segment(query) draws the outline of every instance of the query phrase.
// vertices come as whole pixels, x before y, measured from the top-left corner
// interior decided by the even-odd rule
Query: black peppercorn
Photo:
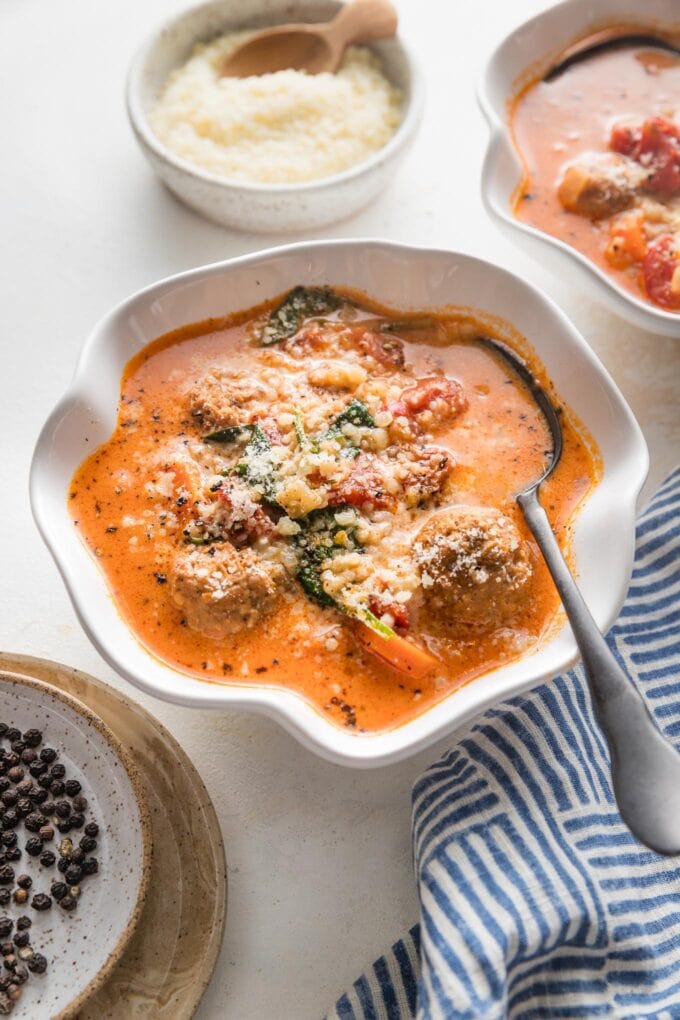
[[[70,912],[76,909],[77,905],[77,901],[72,895],[68,894],[62,898],[59,902],[60,907],[66,911]]]
[[[26,889],[30,889],[32,885],[32,879],[30,875],[26,874],[23,874],[17,877],[17,885],[21,888]]]
[[[97,845],[97,841],[92,837],[87,835],[82,837],[80,841],[79,846],[85,853],[89,853],[96,849]]]
[[[82,866],[82,870],[85,875],[90,875],[94,874],[98,872],[98,860],[93,857],[89,857],[83,862]]]
[[[53,801],[47,799],[41,806],[41,810],[46,817],[51,818],[54,814],[54,809],[55,805]]]
[[[42,813],[37,812],[33,812],[26,817],[24,822],[26,829],[32,832],[37,832],[42,826],[46,824],[47,820]]]
[[[69,820],[70,825],[72,829],[79,829],[83,828],[85,821],[84,815],[80,813],[76,813],[71,816]]]
[[[33,973],[44,973],[47,968],[47,960],[44,955],[35,952],[32,957],[28,962],[28,969]]]
[[[56,881],[52,883],[50,891],[53,897],[58,901],[64,898],[68,892],[68,886],[63,882]]]
[[[55,779],[63,779],[65,775],[66,771],[65,766],[62,764],[57,762],[51,766],[50,771],[51,776]]]
[[[6,730],[5,737],[10,743],[17,740],[21,739],[21,731],[14,727],[11,727]]]
[[[4,791],[0,796],[3,804],[8,807],[13,807],[17,802],[19,798],[17,793],[15,789],[10,788],[10,789]]]
[[[33,791],[34,785],[30,779],[25,779],[17,784],[17,790],[18,794],[22,797],[28,797],[31,792]]]
[[[88,802],[86,798],[81,795],[77,795],[73,800],[73,807],[75,811],[81,813],[87,810],[88,806]]]
[[[48,867],[53,866],[56,860],[56,856],[52,850],[46,850],[40,854],[40,862],[43,866]]]
[[[29,771],[30,775],[37,778],[43,775],[46,771],[47,767],[46,763],[45,763],[38,759],[29,765]]]
[[[89,822],[85,827],[84,831],[87,836],[96,837],[99,832],[99,825],[95,822]]]
[[[33,748],[37,747],[42,741],[42,732],[37,729],[33,728],[24,732],[23,739],[27,746]]]
[[[81,784],[76,780],[65,780],[65,789],[67,796],[74,797],[81,793],[82,788]]]
[[[15,984],[23,984],[27,981],[29,976],[27,968],[23,964],[19,964],[15,969],[13,977]]]
[[[37,837],[33,837],[28,839],[25,845],[26,852],[31,856],[36,857],[42,853],[43,847],[42,841]]]
[[[83,873],[83,868],[76,864],[70,864],[64,873],[67,881],[69,885],[74,885],[81,881]]]
[[[5,885],[11,884],[14,880],[15,874],[14,869],[9,865],[6,864],[0,867],[0,884]]]
[[[20,948],[28,945],[30,941],[30,935],[28,931],[18,931],[13,937],[13,941],[15,945]]]
[[[20,766],[15,766],[8,771],[7,776],[13,783],[17,783],[23,780],[25,776],[24,769]]]
[[[57,867],[59,872],[63,874],[67,869],[70,865],[70,861],[68,857],[60,857],[57,863]]]
[[[57,757],[57,752],[55,749],[46,746],[41,749],[39,753],[41,759],[45,762],[49,764],[53,763]]]
[[[48,799],[49,795],[47,789],[43,788],[38,788],[31,793],[30,798],[34,803],[39,805],[44,803]]]
[[[0,916],[0,938],[7,938],[11,933],[14,927],[14,923],[12,919],[6,916]]]
[[[66,834],[70,832],[72,827],[70,820],[62,820],[58,822],[57,827],[58,831],[62,834]]]
[[[0,888],[0,906],[6,906],[10,901],[11,895],[9,889],[5,888]]]
[[[33,809],[33,805],[30,799],[23,797],[18,800],[16,806],[16,810],[20,817],[26,817]]]
[[[12,942],[5,942],[0,945],[0,953],[3,957],[11,954],[15,951]]]
[[[0,793],[1,793],[8,789],[11,785],[10,781],[6,776],[2,775],[0,778]]]
[[[19,816],[17,812],[12,807],[3,813],[1,825],[3,829],[8,829],[13,828],[18,824]]]
[[[45,911],[50,909],[52,905],[52,901],[51,897],[43,893],[39,893],[34,895],[31,901],[31,906],[37,911]]]
[[[4,956],[3,961],[5,968],[10,971],[14,970],[17,964],[17,957],[12,953]]]
[[[71,862],[80,865],[82,864],[85,858],[85,852],[81,848],[77,848],[72,851],[70,856]]]
[[[11,847],[6,849],[4,855],[6,862],[15,862],[21,858],[21,850],[17,847]]]
[[[14,752],[9,751],[5,753],[3,761],[4,761],[5,769],[8,770],[14,767],[19,764],[20,759],[18,755]]]
[[[6,723],[2,722],[0,724],[0,739],[1,739],[6,735],[8,730],[8,726]]]
[[[65,800],[61,800],[56,802],[55,807],[55,813],[59,818],[64,819],[68,818],[71,813],[71,806],[69,802]]]
[[[3,846],[8,847],[16,845],[18,837],[16,832],[12,830],[1,832],[0,837],[0,842]]]
[[[29,929],[32,925],[32,919],[24,914],[17,919],[16,926],[18,930],[23,931]]]
[[[61,779],[52,779],[50,783],[49,789],[53,796],[58,797],[63,795],[65,791],[65,785]]]
[[[45,773],[37,777],[37,783],[39,787],[48,792],[53,781],[48,774]]]
[[[22,740],[18,740],[11,743],[11,749],[16,755],[20,757],[24,750],[26,746],[25,742]]]
[[[20,754],[21,760],[25,765],[29,765],[36,760],[37,756],[36,752],[27,746]]]

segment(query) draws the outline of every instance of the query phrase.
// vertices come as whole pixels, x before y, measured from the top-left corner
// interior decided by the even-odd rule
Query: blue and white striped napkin
[[[395,944],[339,999],[328,1020],[485,1020],[545,1018],[680,1018],[680,858],[665,859],[641,846],[622,824],[613,799],[606,747],[592,711],[581,667],[523,696],[498,705],[459,735],[456,746],[417,781],[413,791],[413,844],[421,908],[420,922]],[[680,744],[680,468],[663,485],[638,524],[635,568],[627,601],[607,640],[621,663],[636,679],[665,734]]]

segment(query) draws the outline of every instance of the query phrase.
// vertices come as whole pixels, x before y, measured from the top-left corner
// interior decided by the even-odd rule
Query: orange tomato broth
[[[574,65],[550,82],[541,81],[545,68],[524,86],[510,103],[509,120],[515,146],[523,162],[524,176],[513,196],[513,212],[519,220],[567,243],[585,255],[626,290],[648,300],[638,264],[615,269],[604,255],[609,239],[610,217],[595,221],[565,210],[559,201],[557,188],[566,165],[587,151],[606,152],[613,123],[625,119],[642,120],[656,114],[668,114],[680,108],[680,59],[667,52],[641,47],[632,47],[596,54]]]
[[[173,383],[216,366],[252,366],[253,346],[247,335],[247,323],[275,305],[275,301],[221,320],[214,319],[180,328],[149,343],[130,360],[123,373],[118,422],[112,436],[87,458],[76,471],[69,490],[69,510],[81,536],[98,560],[120,614],[148,652],[174,669],[206,683],[279,686],[294,691],[336,724],[350,727],[353,733],[386,730],[408,721],[470,680],[537,647],[557,626],[559,599],[512,496],[542,469],[548,432],[538,409],[506,365],[479,345],[456,339],[462,327],[504,340],[520,352],[546,387],[551,384],[527,342],[502,320],[466,309],[410,313],[394,312],[353,291],[333,289],[373,315],[435,319],[436,329],[409,330],[405,361],[419,376],[442,370],[461,382],[470,404],[463,417],[475,427],[461,429],[456,421],[435,439],[454,454],[455,503],[494,505],[511,518],[531,545],[534,571],[521,653],[511,639],[477,636],[456,645],[427,636],[429,649],[445,660],[439,673],[417,680],[396,671],[371,654],[339,612],[313,604],[301,591],[253,629],[218,640],[207,638],[182,625],[182,611],[173,603],[169,584],[157,584],[158,563],[153,540],[130,546],[130,529],[120,526],[126,516],[138,519],[150,503],[144,485],[150,475],[143,462],[151,452],[157,457],[159,444],[187,426],[186,411]],[[542,500],[564,550],[569,555],[575,513],[601,475],[601,462],[594,442],[570,410],[563,406],[564,451],[559,466],[542,490]],[[324,635],[332,626],[339,635],[337,648],[330,653],[324,646]],[[132,475],[135,483],[122,490],[115,480],[121,470]]]

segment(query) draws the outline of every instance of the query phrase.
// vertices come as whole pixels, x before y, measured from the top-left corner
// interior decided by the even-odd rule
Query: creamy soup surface
[[[379,306],[363,295],[337,290],[297,288],[286,297],[232,317],[190,325],[148,344],[125,368],[116,431],[78,468],[69,490],[69,508],[77,528],[104,572],[120,612],[148,651],[174,668],[206,682],[272,685],[293,689],[337,724],[358,733],[390,728],[408,720],[474,677],[531,650],[549,633],[558,609],[557,595],[512,496],[542,469],[551,445],[546,425],[531,398],[503,361],[475,339],[485,334],[519,346],[542,381],[549,382],[525,342],[508,327],[460,309],[402,315]],[[599,476],[599,460],[590,438],[567,408],[563,408],[564,451],[560,465],[543,490],[543,502],[567,553],[574,514]]]
[[[565,70],[555,80],[533,82],[515,99],[510,113],[515,142],[525,164],[526,176],[517,194],[515,212],[520,220],[560,239],[582,252],[629,292],[669,311],[680,311],[680,57],[659,49],[635,46],[597,53]]]

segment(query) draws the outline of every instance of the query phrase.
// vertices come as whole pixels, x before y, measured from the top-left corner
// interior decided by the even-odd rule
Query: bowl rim
[[[188,16],[206,8],[215,6],[216,0],[207,1],[188,7],[163,21],[156,29],[149,33],[134,55],[128,70],[125,89],[126,105],[129,120],[135,134],[158,158],[202,182],[228,190],[239,191],[262,195],[293,195],[320,192],[348,182],[379,166],[402,149],[414,134],[421,120],[424,103],[424,78],[410,48],[398,33],[393,40],[401,50],[406,63],[408,75],[408,91],[405,97],[404,116],[387,143],[364,160],[337,173],[309,181],[287,183],[250,181],[224,177],[204,169],[176,154],[159,139],[150,127],[140,96],[141,81],[147,59],[162,35]]]
[[[541,56],[534,58],[524,70],[535,69],[537,75],[550,64],[550,57],[583,36],[586,28],[590,29],[588,9],[582,4],[582,14],[577,14],[579,4],[573,0],[562,0],[517,25],[496,45],[487,60],[476,87],[477,100],[489,127],[489,134],[480,181],[483,204],[490,218],[510,228],[516,245],[525,250],[518,235],[525,234],[547,247],[555,249],[592,277],[602,298],[619,314],[638,326],[680,338],[680,314],[667,311],[648,302],[628,291],[583,253],[563,240],[523,222],[513,215],[510,201],[512,192],[504,202],[497,201],[491,182],[494,165],[501,156],[509,154],[518,167],[516,186],[521,182],[521,155],[511,136],[506,105],[518,94],[514,90],[506,96],[504,109],[500,110],[491,97],[489,84],[495,72],[503,67],[505,50],[512,41],[543,23],[549,24],[568,8],[574,15],[569,38],[564,40],[564,48],[554,44]],[[603,27],[626,23],[625,16],[603,13],[597,24]],[[637,26],[646,19],[643,12],[636,21]],[[680,31],[680,19],[674,22]]]
[[[59,1015],[64,1017],[81,1008],[106,981],[123,954],[142,916],[150,885],[152,864],[153,844],[150,812],[145,797],[141,775],[131,755],[105,721],[80,699],[53,684],[29,674],[21,674],[5,668],[0,664],[0,687],[6,684],[25,687],[37,691],[42,695],[60,702],[95,728],[108,745],[115,757],[121,762],[130,784],[139,816],[142,847],[140,866],[141,873],[135,903],[123,931],[100,968],[78,995],[67,1004]]]
[[[288,243],[174,274],[141,289],[121,301],[98,321],[84,342],[71,384],[47,419],[37,439],[30,470],[30,500],[33,517],[61,575],[79,621],[92,643],[115,671],[146,694],[186,707],[213,708],[237,708],[259,712],[273,718],[307,748],[336,763],[362,768],[391,764],[417,752],[493,705],[502,694],[485,693],[466,708],[450,711],[445,718],[434,720],[419,733],[412,733],[410,727],[420,728],[427,717],[447,702],[453,704],[453,694],[402,725],[383,731],[358,735],[348,733],[330,722],[307,701],[289,689],[266,685],[210,684],[195,680],[192,687],[170,690],[147,672],[126,661],[126,650],[112,648],[95,607],[93,611],[82,596],[77,563],[61,551],[59,525],[53,523],[42,498],[42,475],[49,459],[54,428],[78,401],[88,404],[88,378],[91,372],[91,354],[105,341],[107,328],[128,308],[142,299],[149,301],[174,287],[280,256],[302,255],[311,262],[322,252],[362,250],[464,260],[487,274],[490,269],[530,295],[532,301],[562,329],[564,338],[588,364],[594,378],[605,386],[627,432],[628,444],[624,458],[631,477],[626,491],[618,494],[620,513],[628,524],[619,556],[623,565],[618,588],[612,596],[608,611],[597,622],[606,631],[617,617],[626,594],[632,570],[634,548],[636,503],[649,468],[649,455],[642,431],[616,384],[588,344],[559,307],[535,286],[496,264],[471,255],[450,250],[368,238],[342,239]],[[579,657],[573,637],[567,638],[567,651],[556,667],[529,674],[501,696],[512,697],[571,667]],[[160,661],[143,645],[118,613],[131,639],[147,660],[180,677],[185,675]],[[93,561],[109,601],[115,605],[104,575]],[[504,669],[503,665],[478,679],[495,676]],[[407,734],[402,740],[395,740],[395,734]],[[117,400],[119,376],[114,382]],[[83,543],[83,555],[91,557]]]

